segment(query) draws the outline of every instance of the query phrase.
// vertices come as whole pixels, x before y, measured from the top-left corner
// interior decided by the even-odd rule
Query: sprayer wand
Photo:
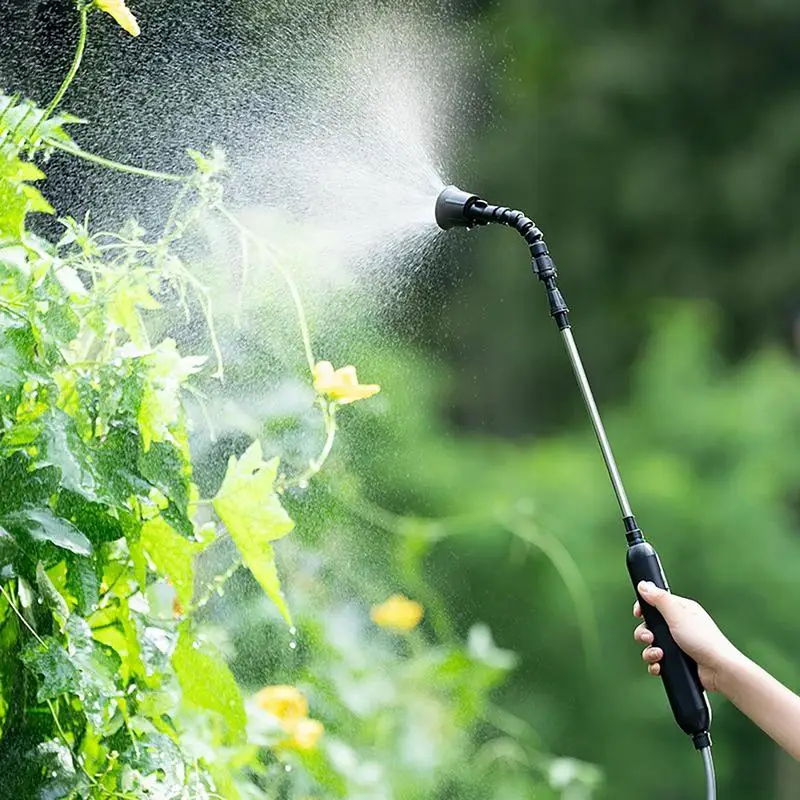
[[[587,408],[622,515],[627,543],[626,564],[647,626],[653,634],[654,642],[664,652],[660,672],[669,702],[679,727],[691,737],[695,746],[702,754],[706,771],[708,800],[716,800],[716,790],[710,738],[711,708],[699,679],[697,664],[678,647],[665,620],[657,609],[643,600],[637,588],[640,581],[650,581],[664,590],[670,590],[655,548],[646,542],[632,511],[610,444],[573,336],[566,303],[556,284],[557,271],[541,232],[532,220],[521,212],[487,202],[454,186],[448,186],[438,195],[435,210],[437,224],[443,229],[500,223],[514,229],[525,239],[531,253],[533,274],[544,284],[551,314],[560,331],[577,381]]]

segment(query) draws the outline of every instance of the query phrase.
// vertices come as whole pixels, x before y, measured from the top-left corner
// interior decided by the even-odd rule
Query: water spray
[[[520,211],[490,204],[479,197],[451,185],[441,191],[435,205],[436,223],[444,230],[459,227],[466,228],[497,223],[513,228],[524,238],[530,250],[533,273],[545,286],[550,312],[560,331],[600,447],[622,515],[627,543],[626,564],[646,623],[654,638],[653,644],[663,650],[660,674],[675,719],[680,728],[691,737],[696,749],[702,754],[706,772],[708,800],[716,800],[716,789],[710,737],[711,711],[707,696],[699,679],[697,664],[678,647],[665,620],[658,610],[644,601],[637,590],[640,581],[650,581],[665,590],[670,590],[655,548],[646,541],[633,513],[571,329],[567,306],[556,283],[557,271],[541,232],[532,220]]]

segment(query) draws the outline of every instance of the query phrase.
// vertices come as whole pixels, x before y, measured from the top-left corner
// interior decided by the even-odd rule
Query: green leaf
[[[70,616],[70,611],[64,598],[55,586],[45,570],[42,563],[38,561],[36,569],[36,582],[41,597],[59,622],[62,627]]]
[[[117,705],[111,701],[119,693],[114,682],[120,666],[120,659],[108,648],[102,647],[93,640],[91,630],[85,620],[74,614],[69,617],[66,626],[67,645],[66,649],[55,637],[46,637],[25,647],[20,657],[27,668],[39,677],[37,700],[41,702],[54,699],[64,694],[74,695],[81,700],[84,712],[96,729],[103,730],[115,712]]]
[[[121,511],[109,509],[106,505],[88,500],[84,496],[63,489],[58,495],[55,507],[56,514],[61,518],[68,520],[96,546],[100,544],[120,540],[125,534],[122,521],[128,518],[125,511]],[[103,491],[102,485],[98,485],[98,491]]]
[[[269,543],[288,534],[295,527],[293,522],[281,504],[274,487],[279,461],[278,457],[264,463],[260,442],[256,441],[247,450],[239,460],[231,456],[223,483],[213,502],[213,507],[225,525],[243,560],[290,625],[291,617],[281,590],[273,549]]]
[[[76,600],[79,612],[84,615],[90,614],[96,607],[99,601],[100,581],[97,572],[96,565],[93,558],[73,555],[67,557],[67,587]]]
[[[17,317],[0,312],[0,409],[11,414],[22,399],[22,388],[27,378],[28,373],[34,370],[36,341],[30,325]],[[3,198],[0,197],[0,206]]]
[[[41,702],[54,699],[66,693],[77,693],[80,688],[80,673],[67,651],[55,637],[46,637],[40,642],[35,642],[29,645],[22,651],[20,658],[27,668],[39,677],[39,684],[37,692],[37,700]]]
[[[98,474],[102,481],[105,489],[117,504],[125,506],[131,496],[147,496],[150,491],[150,484],[141,476],[138,462],[141,442],[138,432],[133,427],[121,427],[110,430],[106,440],[95,452]]]
[[[120,761],[133,771],[131,788],[136,792],[135,797],[143,797],[180,798],[186,795],[185,766],[182,752],[177,744],[168,736],[157,731],[149,721],[139,715],[131,719],[129,723],[131,732],[135,735],[135,740],[128,749],[121,754]],[[152,781],[144,781],[138,785],[139,777],[145,779],[153,775],[158,775],[157,786],[153,788]],[[152,788],[156,789],[157,795],[153,795]],[[132,796],[126,793],[125,797]]]
[[[195,555],[203,546],[192,542],[176,533],[173,528],[160,516],[144,522],[141,532],[141,541],[145,551],[155,566],[158,573],[169,578],[182,605],[189,606],[193,598],[194,586],[194,568],[193,563]]]
[[[7,514],[0,519],[0,524],[12,533],[21,532],[30,536],[33,540],[49,542],[58,547],[79,555],[88,556],[92,551],[92,546],[88,539],[73,525],[67,521],[55,516],[51,510],[46,508],[27,508]]]
[[[189,376],[199,371],[207,359],[203,357],[182,357],[172,339],[166,339],[145,358],[149,368],[138,416],[138,422],[144,442],[145,452],[149,449],[152,442],[172,441],[177,444],[182,437],[177,429],[181,426],[182,410],[180,399],[180,389]]]
[[[244,703],[235,679],[220,654],[207,644],[201,645],[194,641],[188,627],[184,627],[172,658],[172,664],[176,672],[182,689],[184,701],[191,706],[195,706],[218,715],[224,720],[229,738],[234,742],[241,743],[245,740],[246,717]]]
[[[168,442],[153,442],[148,450],[141,453],[138,462],[141,475],[160,491],[170,502],[168,509],[162,510],[162,515],[182,534],[188,537],[193,534],[193,525],[188,516],[190,473],[187,462],[182,452],[174,445]]]
[[[27,506],[45,505],[58,488],[58,470],[50,467],[33,471],[31,458],[23,452],[17,450],[10,457],[0,458],[0,486],[4,487],[0,495],[0,516],[11,511],[16,511]]]
[[[16,576],[18,569],[18,563],[25,555],[12,535],[0,527],[0,580],[7,580]]]
[[[13,135],[13,139],[19,146],[30,141],[36,131],[36,140],[45,139],[57,140],[67,144],[74,144],[73,140],[63,129],[65,125],[81,124],[85,121],[71,114],[61,112],[42,122],[45,111],[28,100],[21,99],[17,96],[12,97],[4,94],[0,94],[0,107],[3,111],[0,115],[0,132],[7,132]]]
[[[148,337],[139,309],[158,310],[160,305],[151,294],[149,284],[150,278],[144,270],[126,272],[121,275],[117,273],[106,276],[98,282],[98,289],[110,297],[106,305],[104,321],[114,328],[121,328],[137,348],[147,348]]]
[[[32,770],[38,773],[36,777],[42,779],[35,796],[35,800],[62,800],[73,796],[77,790],[87,788],[87,776],[76,769],[71,751],[61,742],[51,740],[40,743],[35,750],[35,754],[26,754],[26,761],[30,760]]]
[[[49,272],[45,282],[47,289],[48,304],[45,313],[40,317],[42,326],[56,342],[65,344],[73,341],[80,331],[80,319],[75,309],[76,305],[66,294],[65,289],[56,273]],[[59,270],[64,281],[68,281],[70,273],[63,269]],[[79,285],[82,285],[76,275],[75,279]]]
[[[60,409],[52,408],[40,419],[43,429],[41,436],[39,455],[36,460],[36,466],[55,466],[61,471],[61,483],[67,489],[84,496],[91,500],[96,500],[97,479],[93,470],[93,460],[89,450],[79,435],[73,419]]]
[[[116,710],[113,698],[119,694],[115,683],[120,665],[120,659],[114,651],[95,642],[93,638],[91,629],[86,621],[76,614],[71,614],[66,625],[66,632],[69,644],[68,652],[79,673],[79,686],[74,692],[82,702],[85,714],[97,730],[102,731],[111,720]]]
[[[0,238],[20,242],[24,237],[24,224],[27,213],[34,211],[52,213],[53,209],[38,190],[29,183],[33,181],[38,181],[45,177],[44,173],[31,162],[22,161],[11,146],[4,144],[0,149]]]

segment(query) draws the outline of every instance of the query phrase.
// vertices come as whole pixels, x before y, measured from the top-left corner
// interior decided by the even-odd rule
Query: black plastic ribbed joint
[[[542,255],[534,256],[532,260],[533,272],[540,280],[545,281],[557,276],[555,264],[549,254],[546,253]]]
[[[695,747],[698,751],[703,749],[712,747],[712,740],[708,731],[703,731],[703,732],[692,735],[692,740]]]
[[[543,281],[546,288],[551,317],[556,321],[559,330],[564,330],[570,326],[568,315],[568,308],[560,291],[556,286],[554,277],[552,275]]]
[[[641,543],[645,541],[644,536],[637,523],[635,517],[632,515],[622,519],[626,530],[626,539],[629,546]]]

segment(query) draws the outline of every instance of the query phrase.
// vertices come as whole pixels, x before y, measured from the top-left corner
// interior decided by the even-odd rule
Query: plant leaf
[[[172,664],[178,676],[183,693],[183,698],[188,704],[220,715],[225,722],[230,739],[240,743],[245,740],[246,714],[243,700],[234,677],[220,655],[207,644],[201,646],[195,642],[187,625],[182,631],[172,659]]]
[[[53,637],[46,637],[40,642],[35,642],[24,649],[20,656],[22,661],[29,670],[39,676],[39,684],[37,692],[37,700],[41,702],[54,699],[65,693],[78,693],[80,686],[80,675],[78,669],[63,646]]]
[[[81,495],[67,490],[61,490],[58,495],[55,510],[58,517],[68,520],[91,541],[93,545],[116,541],[124,536],[122,519],[126,517],[124,511],[117,511],[115,516],[110,512],[109,508],[101,503],[93,502]],[[97,487],[102,491],[102,486]]]
[[[203,547],[198,543],[192,542],[176,533],[173,529],[162,517],[159,516],[144,523],[141,530],[141,541],[145,551],[156,567],[159,573],[169,578],[182,605],[187,606],[192,602],[194,588],[194,569],[193,562],[196,554]]]
[[[273,549],[270,543],[288,534],[295,527],[293,522],[281,504],[274,487],[279,461],[278,457],[264,463],[260,442],[255,441],[239,459],[231,455],[223,483],[213,501],[213,507],[225,525],[244,562],[279,609],[284,618],[291,624],[291,617],[281,590]]]
[[[35,354],[35,338],[30,324],[8,314],[0,313],[0,408],[5,409],[12,413],[22,399],[22,387],[29,371],[33,371]],[[2,199],[0,195],[0,207],[2,207]],[[0,230],[2,230],[2,221],[0,221]]]
[[[59,622],[63,629],[64,624],[70,616],[70,611],[64,598],[55,586],[40,561],[37,563],[36,572],[36,581],[40,596]]]
[[[20,160],[16,155],[11,153],[9,148],[0,149],[0,239],[9,239],[13,241],[21,241],[23,237],[25,217],[30,211],[53,212],[52,208],[37,189],[26,182],[40,180],[46,176],[34,164]]]
[[[171,441],[178,444],[181,438],[179,429],[182,424],[182,410],[180,400],[180,389],[189,377],[201,370],[207,358],[203,357],[181,357],[174,340],[166,339],[144,358],[149,367],[138,415],[138,422],[144,442],[145,452],[149,449],[152,442]]]
[[[92,551],[92,546],[88,539],[73,525],[67,521],[56,516],[48,508],[25,508],[6,515],[0,520],[0,524],[13,533],[19,531],[26,533],[35,541],[46,541],[78,555],[88,556]]]
[[[36,460],[36,466],[55,466],[61,471],[61,482],[64,487],[91,500],[97,500],[97,480],[93,472],[93,461],[88,449],[78,433],[73,419],[61,409],[52,409],[40,419],[43,425],[40,452]]]
[[[98,577],[95,563],[93,559],[77,555],[70,555],[67,559],[67,587],[76,600],[79,612],[84,615],[90,614],[96,607],[99,601],[100,581]]]

